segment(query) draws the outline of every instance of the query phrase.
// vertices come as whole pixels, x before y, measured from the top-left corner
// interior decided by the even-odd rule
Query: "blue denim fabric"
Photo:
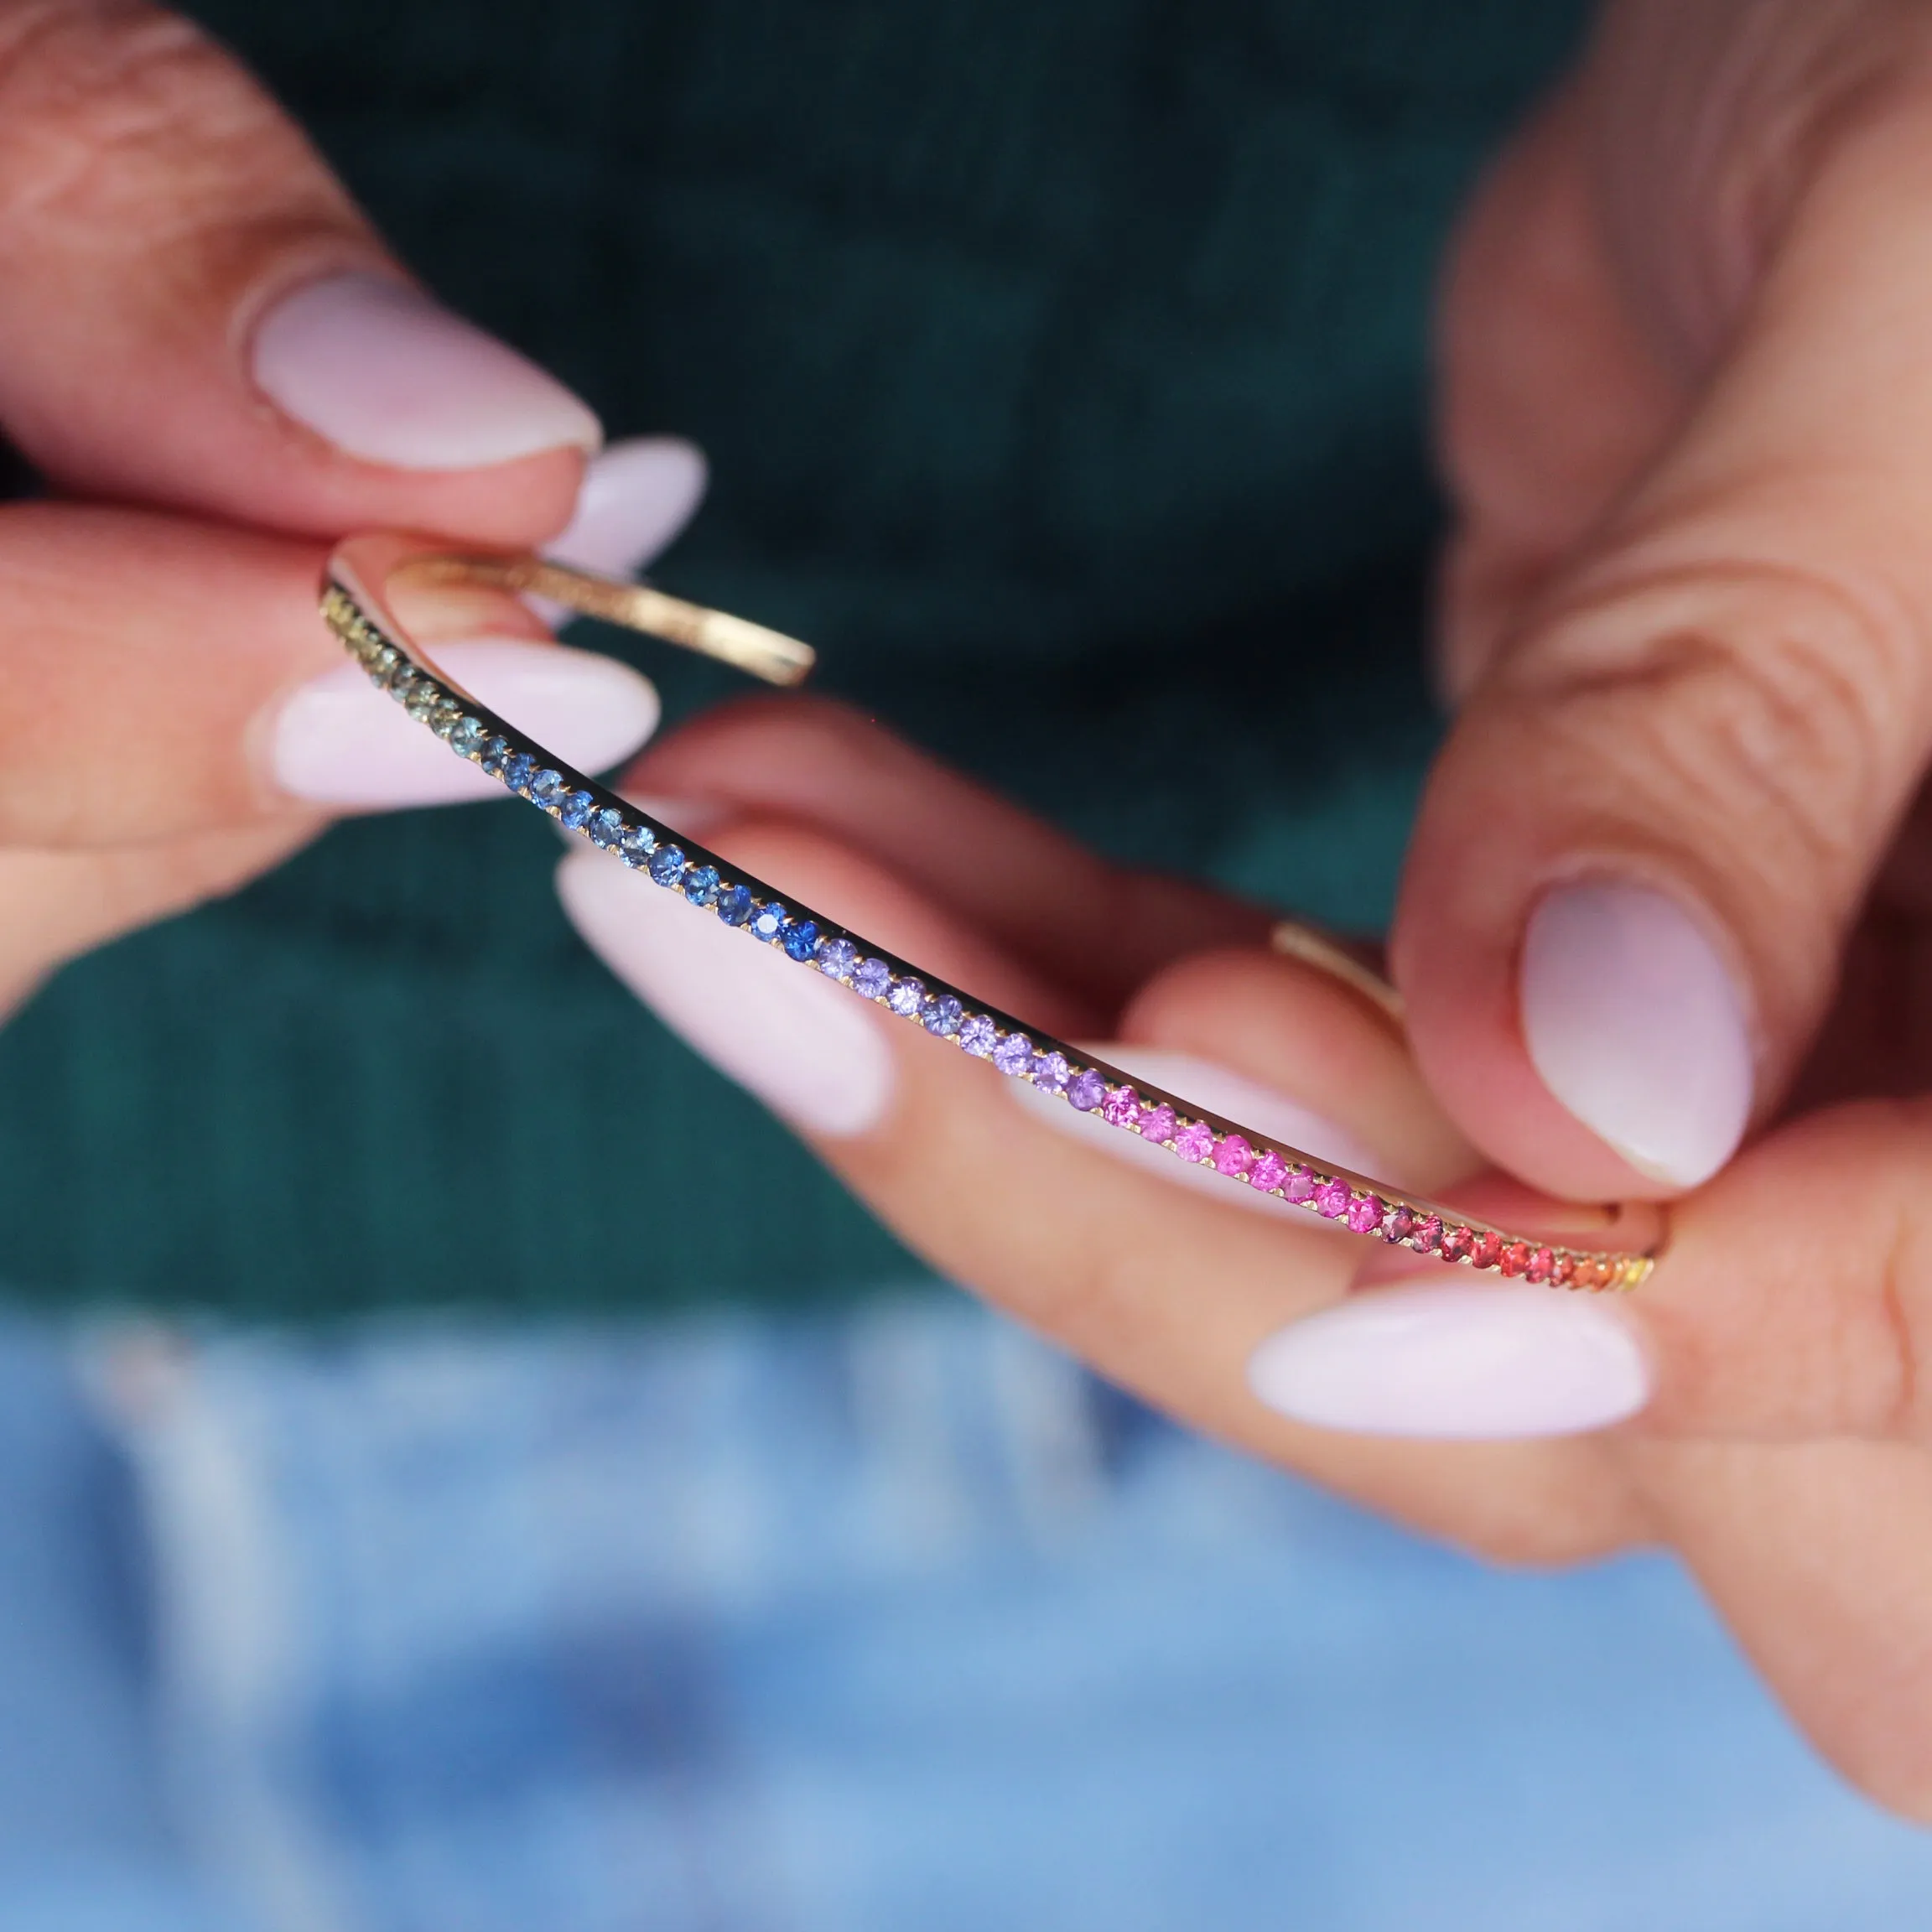
[[[1505,1576],[1431,1548],[1148,1416],[1014,1329],[964,1303],[924,1297],[815,1320],[712,1318],[678,1328],[366,1330],[324,1340],[114,1333],[90,1344],[112,1438],[91,1421],[60,1352],[28,1331],[0,1340],[0,1927],[221,1932],[1888,1932],[1932,1921],[1932,1841],[1866,1808],[1810,1758],[1670,1563],[1638,1557],[1561,1576]]]

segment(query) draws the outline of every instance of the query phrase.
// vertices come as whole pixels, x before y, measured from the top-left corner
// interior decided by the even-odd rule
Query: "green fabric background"
[[[241,50],[291,104],[400,248],[450,301],[540,357],[593,400],[614,434],[676,430],[709,452],[714,493],[658,580],[814,640],[828,689],[849,695],[1119,854],[1192,870],[1342,924],[1381,919],[1434,724],[1419,673],[1422,587],[1435,514],[1420,428],[1427,291],[1447,221],[1483,153],[1571,42],[1577,8],[1541,0],[320,0],[302,8],[210,0],[191,9]],[[238,898],[132,938],[68,970],[0,1040],[0,1268],[53,1299],[132,1296],[269,1317],[453,1299],[537,1309],[730,1295],[791,1301],[906,1276],[911,1264],[788,1138],[623,996],[572,937],[550,895],[554,837],[534,813],[492,807],[354,823]],[[681,711],[730,687],[647,646],[639,653]]]

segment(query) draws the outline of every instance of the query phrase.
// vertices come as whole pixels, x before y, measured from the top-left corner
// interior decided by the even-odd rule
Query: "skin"
[[[1670,1257],[1626,1310],[1653,1360],[1656,1394],[1638,1421],[1592,1437],[1484,1445],[1388,1442],[1285,1423],[1245,1392],[1246,1358],[1268,1332],[1348,1291],[1358,1252],[1348,1240],[1161,1187],[1032,1124],[959,1055],[894,1028],[901,1085],[881,1127],[818,1150],[913,1246],[1152,1401],[1426,1530],[1506,1562],[1566,1563],[1646,1541],[1675,1548],[1800,1723],[1846,1774],[1887,1805],[1932,1818],[1932,1424],[1919,1365],[1932,1332],[1932,1113],[1925,1107],[1924,924],[1932,891],[1932,818],[1919,797],[1931,730],[1932,387],[1919,319],[1932,309],[1932,253],[1919,215],[1932,189],[1932,79],[1921,9],[1867,4],[1657,4],[1613,7],[1587,58],[1501,156],[1470,208],[1447,269],[1440,315],[1440,445],[1458,515],[1442,578],[1438,668],[1457,715],[1416,828],[1390,954],[1412,1018],[1406,1043],[1334,984],[1264,952],[1193,889],[1116,871],[834,709],[750,704],[710,717],[647,755],[636,782],[723,813],[706,840],[860,930],[1063,1035],[1183,1048],[1280,1086],[1383,1149],[1389,1174],[1441,1190],[1491,1165],[1580,1201],[1662,1194],[1558,1105],[1530,1067],[1515,1019],[1514,959],[1537,891],[1585,861],[1675,886],[1727,933],[1754,1008],[1759,1059],[1755,1136],[1722,1175],[1675,1206]],[[1137,939],[1127,970],[1086,957],[1080,933],[1125,924]],[[987,898],[1018,867],[1026,895]]]
[[[349,458],[270,407],[248,377],[246,345],[253,319],[296,286],[350,267],[403,274],[294,126],[244,72],[184,21],[113,0],[0,3],[0,430],[43,475],[57,501],[0,506],[0,984],[2,1011],[64,960],[137,926],[232,889],[314,836],[322,817],[278,795],[263,771],[258,722],[293,688],[342,661],[314,617],[314,589],[330,539],[356,528],[401,526],[517,548],[548,538],[569,519],[583,470],[581,453],[566,449],[474,471],[410,472]],[[516,605],[498,615],[511,631],[537,629]]]
[[[1419,823],[1390,954],[1413,1018],[1406,1041],[1331,979],[1264,952],[1260,915],[1194,887],[1118,870],[846,713],[806,701],[732,707],[652,750],[634,782],[720,814],[706,840],[862,931],[1060,1033],[1185,1048],[1294,1093],[1384,1151],[1392,1174],[1438,1189],[1497,1166],[1557,1196],[1656,1193],[1558,1106],[1530,1069],[1514,1021],[1514,964],[1527,908],[1555,870],[1607,854],[1683,888],[1728,934],[1752,995],[1762,1056],[1756,1138],[1722,1176],[1676,1208],[1670,1258],[1630,1309],[1656,1366],[1657,1396],[1639,1421],[1594,1438],[1420,1446],[1289,1425],[1246,1394],[1245,1360],[1265,1334],[1348,1291],[1355,1244],[1156,1185],[1030,1122],[963,1057],[900,1027],[893,1112],[876,1131],[818,1146],[827,1161],[935,1263],[1172,1411],[1427,1530],[1509,1562],[1566,1563],[1647,1540],[1675,1547],[1820,1748],[1882,1803],[1932,1818],[1932,1426],[1917,1365],[1932,1327],[1932,1117],[1923,1104],[1920,935],[1932,865],[1919,795],[1931,734],[1932,402],[1920,319],[1932,309],[1932,62],[1918,8],[1871,0],[1649,0],[1613,7],[1582,65],[1501,158],[1470,210],[1443,293],[1441,444],[1459,517],[1444,577],[1440,664],[1458,714]],[[50,481],[55,500],[0,513],[0,1005],[86,947],[242,882],[316,831],[262,776],[259,722],[288,689],[340,662],[314,613],[326,541],[351,529],[399,525],[511,548],[545,539],[568,517],[582,459],[562,450],[481,470],[430,475],[350,460],[275,413],[247,380],[247,330],[280,292],[345,267],[398,271],[300,137],[249,80],[181,22],[134,6],[0,3],[0,425]],[[140,756],[134,719],[170,730],[166,765]],[[1090,957],[1095,914],[1131,944]]]

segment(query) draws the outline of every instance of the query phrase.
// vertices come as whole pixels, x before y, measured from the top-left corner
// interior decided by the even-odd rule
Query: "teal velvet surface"
[[[1382,918],[1435,724],[1422,683],[1423,582],[1436,516],[1422,433],[1427,293],[1448,222],[1481,157],[1571,42],[1576,8],[1524,0],[1370,0],[1346,9],[1297,0],[334,0],[297,10],[211,0],[195,9],[287,98],[397,246],[443,295],[559,371],[622,433],[676,431],[709,451],[713,495],[657,580],[815,641],[826,689],[846,696],[1124,857],[1191,870],[1341,924]],[[781,1130],[641,1012],[576,943],[550,896],[554,838],[537,815],[500,806],[346,823],[268,880],[72,966],[0,1038],[0,1264],[54,1298],[131,1296],[274,1317],[452,1298],[536,1308],[735,1296],[797,1301],[906,1274],[894,1245]],[[729,681],[642,648],[676,713],[725,694]]]

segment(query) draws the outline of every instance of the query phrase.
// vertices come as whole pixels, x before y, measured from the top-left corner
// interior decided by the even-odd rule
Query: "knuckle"
[[[1575,754],[1568,766],[1584,799],[1592,796],[1608,818],[1627,816],[1633,799],[1663,823],[1700,829],[1722,824],[1748,832],[1723,851],[1723,864],[1787,904],[1795,884],[1826,905],[1842,903],[1861,887],[1873,845],[1898,808],[1924,676],[1924,644],[1909,615],[1815,574],[1756,567],[1722,576],[1701,572],[1698,583],[1618,589],[1601,605],[1565,612],[1512,659],[1512,680],[1529,695],[1540,723]]]
[[[0,22],[0,212],[12,247],[56,226],[68,238],[138,221],[145,241],[169,242],[205,226],[236,192],[300,138],[253,80],[199,28],[179,16],[133,0],[25,0]]]

